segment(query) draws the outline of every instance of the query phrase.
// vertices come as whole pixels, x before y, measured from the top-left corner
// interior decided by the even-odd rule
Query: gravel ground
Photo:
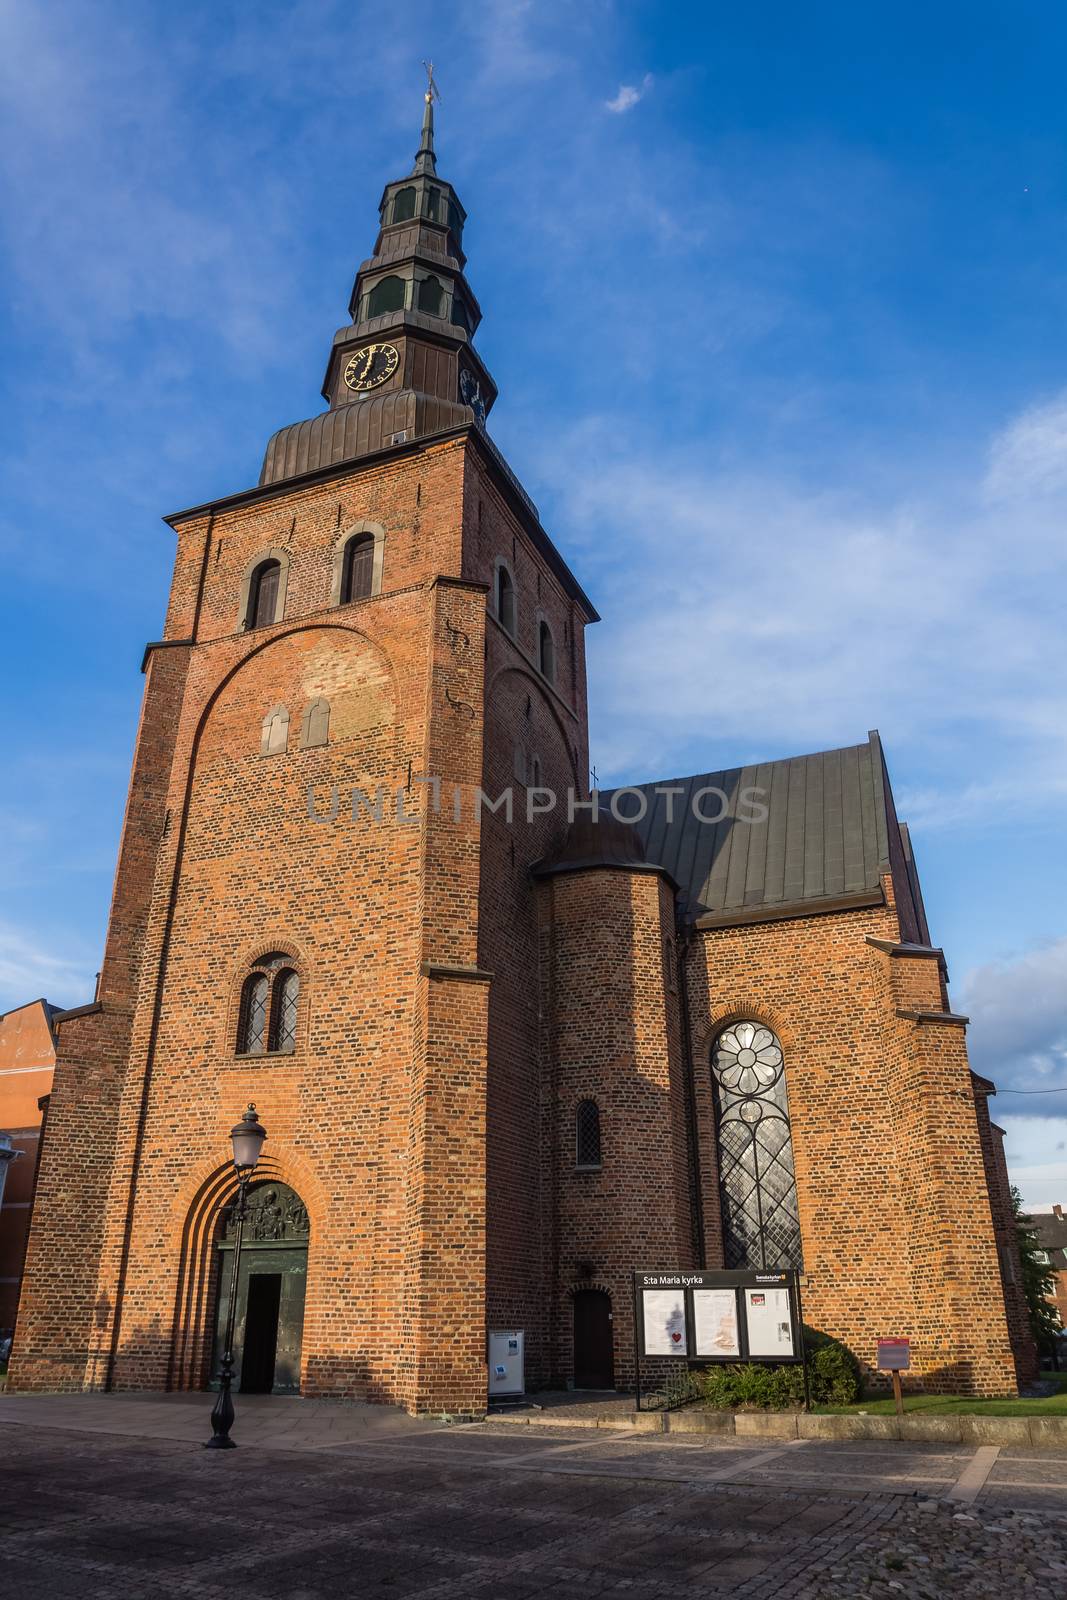
[[[889,1523],[866,1535],[847,1558],[832,1563],[801,1591],[802,1600],[853,1600],[857,1597],[883,1597],[887,1600],[944,1600],[949,1594],[968,1600],[1011,1600],[1017,1594],[1053,1595],[1067,1593],[1067,1517],[1006,1510],[979,1509],[955,1510],[933,1499],[904,1502]]]

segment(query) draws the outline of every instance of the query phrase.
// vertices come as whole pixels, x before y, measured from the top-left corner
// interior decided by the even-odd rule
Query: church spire
[[[433,75],[433,62],[423,62],[427,72],[428,83],[424,98],[424,110],[420,146],[415,159],[414,175],[436,175],[436,164],[434,148],[434,125],[433,106],[434,100],[440,98]]]

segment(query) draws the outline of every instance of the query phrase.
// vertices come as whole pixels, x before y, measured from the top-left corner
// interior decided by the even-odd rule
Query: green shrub
[[[803,1369],[800,1365],[773,1366],[754,1363],[735,1363],[707,1368],[700,1376],[704,1402],[709,1407],[726,1410],[753,1408],[781,1410],[799,1407],[804,1399]],[[804,1327],[804,1339],[807,1356],[811,1403],[841,1405],[854,1403],[861,1395],[857,1362],[843,1344],[818,1331]]]

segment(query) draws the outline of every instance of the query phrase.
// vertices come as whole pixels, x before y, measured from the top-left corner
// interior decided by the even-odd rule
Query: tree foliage
[[[1060,1330],[1060,1318],[1056,1307],[1051,1298],[1055,1293],[1056,1275],[1024,1210],[1021,1194],[1017,1187],[1012,1186],[1011,1193],[1021,1267],[1021,1279],[1027,1303],[1031,1331],[1040,1351],[1050,1351]]]

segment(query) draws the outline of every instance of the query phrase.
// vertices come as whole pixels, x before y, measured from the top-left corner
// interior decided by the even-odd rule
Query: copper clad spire
[[[428,78],[428,85],[424,97],[424,108],[420,146],[415,159],[414,175],[436,175],[436,165],[434,147],[434,127],[433,106],[434,100],[440,98],[433,75],[433,62],[424,62]]]

